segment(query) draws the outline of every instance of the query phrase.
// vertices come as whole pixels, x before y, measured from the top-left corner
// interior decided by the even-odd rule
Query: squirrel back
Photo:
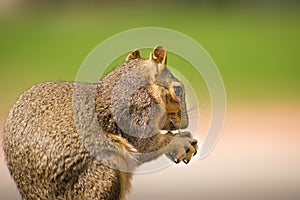
[[[142,163],[155,159],[164,154],[176,163],[182,161],[187,163],[196,152],[197,148],[197,141],[191,138],[191,134],[182,133],[177,136],[170,131],[186,128],[188,124],[185,101],[184,86],[169,71],[166,67],[166,51],[164,47],[158,45],[151,54],[149,59],[140,58],[140,53],[136,49],[127,57],[126,62],[119,66],[97,83],[49,82],[38,84],[22,94],[11,110],[4,126],[4,151],[8,167],[24,199],[124,199],[125,194],[130,188],[131,172]],[[168,130],[169,134],[161,134],[159,130]]]

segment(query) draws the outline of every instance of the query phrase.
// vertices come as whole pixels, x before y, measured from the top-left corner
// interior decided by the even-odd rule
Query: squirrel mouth
[[[180,130],[181,126],[180,128],[180,123],[177,123],[170,119],[165,123],[165,125],[162,130],[164,130],[164,132],[169,133],[171,133],[176,134],[181,132]]]
[[[161,128],[161,130],[163,130],[169,132],[180,132],[180,129],[183,129],[188,128],[182,124],[181,120],[175,119],[177,118],[167,117],[167,118],[164,122],[164,124]]]
[[[169,121],[167,125],[166,130],[171,131],[169,132],[175,131],[180,129],[180,123],[178,123],[174,121],[171,119],[169,119]]]

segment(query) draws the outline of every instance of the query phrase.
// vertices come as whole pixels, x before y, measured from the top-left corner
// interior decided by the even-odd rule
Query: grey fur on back
[[[197,151],[197,142],[189,132],[181,132],[174,134],[170,131],[187,128],[188,123],[183,84],[174,77],[166,67],[166,49],[161,46],[156,46],[150,56],[150,59],[141,59],[137,50],[133,51],[128,57],[126,61],[111,72],[97,83],[48,82],[39,84],[34,86],[22,94],[11,110],[4,126],[4,151],[8,167],[24,199],[101,199],[110,200],[124,199],[126,193],[130,188],[131,173],[139,165],[157,158],[164,154],[174,162],[178,163],[182,161],[187,164]],[[160,130],[167,130],[168,134],[162,134]],[[181,91],[177,94],[174,88]]]
[[[74,110],[77,117],[80,110],[80,105],[74,105],[74,87],[76,90],[78,104],[84,102],[88,104],[88,93],[92,96],[95,92],[96,84],[71,83],[63,82],[49,82],[36,85],[22,95],[14,106],[9,115],[4,130],[4,147],[6,155],[6,159],[12,175],[21,191],[21,194],[24,199],[88,199],[90,191],[96,186],[102,186],[96,189],[101,191],[98,196],[89,198],[105,199],[117,199],[121,189],[118,172],[103,164],[94,158],[84,145],[76,129],[80,128],[86,129],[86,133],[95,128],[83,120],[80,125],[75,123]],[[95,183],[96,180],[88,175],[90,171],[95,171],[98,176],[103,178],[103,180],[99,180],[99,184]],[[88,118],[81,116],[85,120],[89,119],[93,120],[93,117]],[[111,188],[116,189],[120,191],[110,191]],[[84,137],[94,137],[95,135],[86,136]],[[100,183],[104,180],[107,180],[107,182]],[[95,146],[95,142],[90,144]],[[95,108],[90,106],[86,108]],[[81,93],[77,91],[81,89]]]

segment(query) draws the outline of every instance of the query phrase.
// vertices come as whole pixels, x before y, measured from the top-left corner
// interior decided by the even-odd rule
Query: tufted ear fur
[[[151,53],[150,56],[149,60],[153,63],[156,63],[157,65],[157,73],[159,73],[166,67],[167,61],[167,53],[166,48],[160,45],[159,45],[155,47]]]
[[[139,50],[136,49],[134,50],[127,56],[126,61],[135,59],[140,58],[141,58]]]

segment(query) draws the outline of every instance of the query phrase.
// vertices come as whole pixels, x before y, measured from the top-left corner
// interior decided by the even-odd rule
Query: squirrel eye
[[[182,92],[183,94],[182,89],[180,86],[174,86],[173,89],[174,92],[178,98],[182,98]]]

